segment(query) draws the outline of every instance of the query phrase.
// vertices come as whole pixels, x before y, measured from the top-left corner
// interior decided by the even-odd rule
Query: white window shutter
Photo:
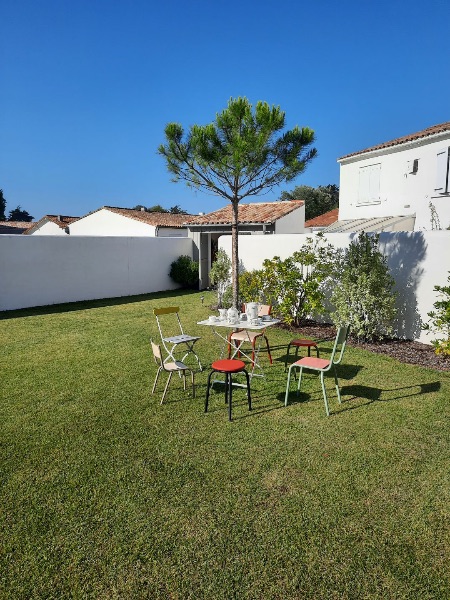
[[[449,149],[445,148],[437,153],[437,161],[436,180],[435,191],[442,193],[446,193],[448,190],[448,178],[449,156]]]
[[[381,164],[375,164],[359,168],[359,178],[358,201],[361,204],[378,202],[380,193],[380,182]]]

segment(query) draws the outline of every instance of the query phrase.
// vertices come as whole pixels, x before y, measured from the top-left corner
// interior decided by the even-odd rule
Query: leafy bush
[[[332,317],[337,326],[349,324],[354,335],[363,340],[370,340],[379,339],[387,335],[392,335],[392,321],[396,314],[395,303],[395,294],[392,290],[395,281],[389,272],[386,258],[382,255],[378,248],[379,235],[369,235],[362,231],[356,241],[350,243],[340,262],[340,279],[332,294],[332,301],[335,307]]]
[[[444,337],[432,341],[436,354],[442,354],[450,357],[450,285],[447,286],[434,286],[434,291],[438,292],[442,297],[442,299],[436,301],[433,305],[435,309],[427,314],[430,319],[429,323],[424,326],[424,329],[429,330],[438,335],[442,333]],[[450,273],[448,279],[449,285],[450,283]]]
[[[219,249],[216,255],[216,259],[212,264],[209,276],[212,284],[217,286],[217,290],[218,308],[222,308],[224,305],[224,296],[229,286],[230,288],[231,260],[228,255],[223,249]]]
[[[253,274],[250,287],[260,285],[262,299],[273,306],[273,311],[286,322],[295,326],[299,326],[303,320],[310,316],[320,315],[326,312],[325,305],[325,286],[328,279],[333,276],[337,251],[331,244],[325,245],[325,237],[319,233],[315,238],[308,238],[304,246],[290,257],[284,260],[276,256],[272,259],[266,259],[263,263],[263,269]]]
[[[263,293],[264,283],[264,274],[263,270],[254,270],[252,271],[244,271],[239,276],[239,289],[242,302],[257,302],[266,303]]]
[[[190,289],[198,289],[199,273],[199,266],[198,262],[194,261],[187,255],[182,255],[175,261],[171,263],[171,267],[169,275],[174,281],[182,286],[182,287]]]

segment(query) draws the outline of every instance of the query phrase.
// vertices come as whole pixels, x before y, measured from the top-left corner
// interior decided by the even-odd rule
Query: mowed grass
[[[349,347],[340,373],[343,403],[338,406],[331,377],[327,379],[332,415],[326,418],[318,376],[305,375],[301,396],[292,391],[289,407],[284,408],[284,357],[290,333],[273,327],[268,331],[275,363],[266,369],[266,379],[252,379],[253,411],[248,412],[244,389],[234,391],[233,422],[229,424],[221,385],[212,391],[209,413],[203,413],[208,369],[196,375],[196,399],[183,392],[181,380],[174,376],[165,405],[160,405],[163,384],[151,395],[156,368],[150,353],[149,338],[159,339],[152,308],[179,304],[185,329],[203,336],[196,347],[205,365],[219,357],[220,347],[210,328],[195,325],[212,312],[213,293],[192,293],[178,292],[5,313],[0,323],[1,354],[0,423],[1,478],[0,501],[0,598],[37,598],[304,599],[450,599],[449,562],[449,422],[450,374],[402,364],[392,359]],[[322,356],[331,350],[331,341],[320,342]]]

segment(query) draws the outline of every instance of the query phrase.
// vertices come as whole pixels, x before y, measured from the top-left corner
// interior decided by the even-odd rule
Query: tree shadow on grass
[[[62,313],[121,305],[161,299],[175,298],[179,296],[185,296],[191,294],[198,294],[199,292],[195,290],[177,289],[133,296],[129,296],[92,300],[50,305],[4,311],[0,311],[0,320],[4,320],[14,318]]]

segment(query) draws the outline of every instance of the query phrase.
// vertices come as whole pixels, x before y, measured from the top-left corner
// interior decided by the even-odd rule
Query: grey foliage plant
[[[211,282],[217,289],[217,296],[218,308],[222,308],[224,305],[224,296],[230,286],[231,266],[231,260],[228,255],[223,249],[219,249],[216,255],[216,259],[212,264],[209,276]]]
[[[372,235],[362,232],[355,241],[352,241],[342,256],[340,267],[340,279],[333,292],[331,299],[335,309],[331,315],[336,326],[349,324],[353,335],[362,340],[370,341],[393,335],[393,321],[396,315],[395,303],[397,294],[393,291],[394,280],[390,273],[387,261],[378,248],[379,235]]]

